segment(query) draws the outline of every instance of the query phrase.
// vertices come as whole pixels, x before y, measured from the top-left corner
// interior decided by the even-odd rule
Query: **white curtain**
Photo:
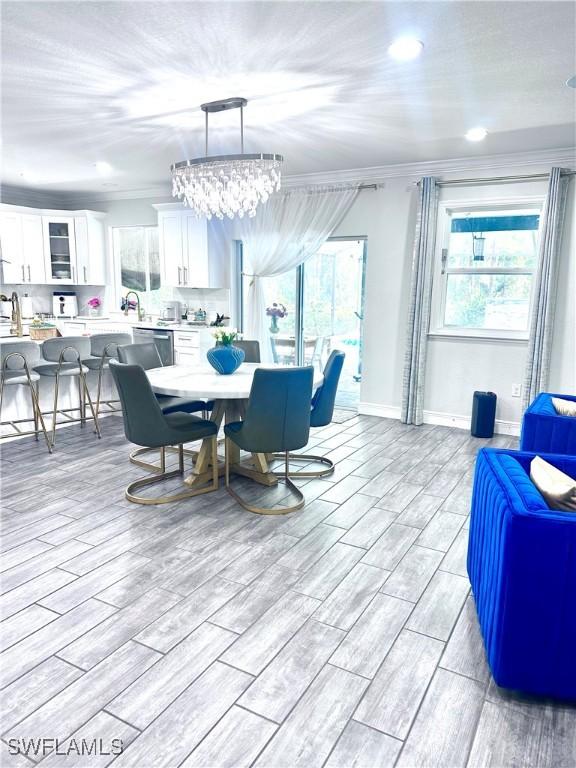
[[[272,360],[272,351],[266,314],[266,299],[262,278],[275,276],[294,269],[316,253],[340,222],[351,206],[358,193],[358,186],[347,187],[294,190],[272,196],[267,203],[259,208],[254,218],[238,220],[237,237],[243,241],[244,272],[249,282],[246,304],[245,338],[255,339],[260,342],[262,362]]]

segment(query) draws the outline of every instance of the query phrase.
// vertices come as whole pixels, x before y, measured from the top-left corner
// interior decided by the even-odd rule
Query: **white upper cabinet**
[[[154,206],[158,212],[159,242],[162,284],[166,286],[197,288],[217,288],[226,287],[221,279],[222,271],[214,268],[209,261],[207,221],[196,217],[191,211],[180,204],[162,204]]]
[[[51,215],[44,215],[42,219],[44,238],[44,252],[47,283],[66,284],[75,284],[77,280],[76,249],[76,243],[73,217],[62,217]]]
[[[76,215],[74,221],[75,231],[77,275],[76,284],[83,285],[106,285],[106,252],[104,214],[87,211],[80,215]]]
[[[2,257],[2,284],[39,284],[104,285],[106,281],[106,248],[104,214],[90,211],[58,211],[42,210],[4,204],[0,206],[0,242]]]

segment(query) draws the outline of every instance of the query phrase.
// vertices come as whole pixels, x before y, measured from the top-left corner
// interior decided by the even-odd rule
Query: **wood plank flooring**
[[[333,477],[299,482],[307,498],[306,508],[289,516],[259,517],[240,509],[223,490],[176,504],[144,507],[125,501],[124,486],[144,473],[128,463],[129,446],[117,415],[103,419],[101,442],[88,426],[60,429],[53,457],[31,438],[2,444],[2,529],[0,570],[1,760],[2,766],[182,768],[416,768],[576,768],[576,708],[498,690],[488,672],[466,571],[469,504],[476,451],[483,445],[514,446],[515,438],[473,439],[464,431],[441,427],[408,427],[393,421],[339,411],[338,422],[313,433],[308,449],[339,461]],[[238,488],[258,504],[282,503],[284,488],[266,489],[237,478]],[[15,739],[59,739],[58,753],[30,746],[27,754],[11,755]],[[98,746],[98,755],[62,754],[83,741]]]

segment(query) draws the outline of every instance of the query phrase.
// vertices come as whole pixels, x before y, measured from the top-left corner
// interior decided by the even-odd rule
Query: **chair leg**
[[[37,410],[35,406],[34,391],[34,385],[32,382],[30,385],[30,389],[32,405],[33,412],[34,426],[35,439],[38,443],[39,439],[39,427]]]
[[[306,454],[289,454],[291,462],[300,461],[307,463],[319,463],[327,467],[324,469],[311,471],[300,470],[290,472],[290,476],[298,478],[311,477],[323,477],[331,475],[334,471],[335,467],[333,462],[325,457],[316,455]],[[284,459],[283,453],[275,453],[271,455],[275,459]],[[284,473],[281,471],[275,471],[272,473],[276,476],[282,477]]]
[[[80,423],[81,427],[85,426],[86,421],[85,400],[83,396],[83,390],[81,378],[79,377],[77,382],[78,386],[79,405]]]
[[[229,494],[246,510],[257,514],[266,515],[283,515],[297,510],[303,507],[305,503],[305,497],[298,487],[291,481],[288,473],[290,456],[286,451],[284,455],[285,467],[284,472],[281,476],[281,479],[296,499],[296,504],[287,507],[271,508],[261,507],[249,504],[242,499],[239,494],[234,491],[229,483],[228,453],[226,453],[226,464],[225,468],[226,488]],[[229,442],[227,438],[226,445]]]
[[[54,400],[53,412],[52,419],[53,417],[52,430],[52,436],[51,441],[53,447],[55,444],[56,424],[57,420],[58,406],[59,384],[59,374],[57,373],[55,377]]]
[[[101,364],[98,376],[97,391],[95,411],[97,419],[99,416],[100,402],[101,392],[101,388],[103,369]]]
[[[166,472],[164,471],[155,475],[135,481],[126,488],[125,495],[126,499],[134,503],[145,505],[157,505],[176,502],[190,498],[216,490],[218,486],[217,480],[218,474],[218,470],[217,465],[215,475],[216,481],[207,486],[198,489],[182,491],[175,494],[167,495],[156,497],[146,497],[138,496],[135,492],[144,487],[151,486],[168,479],[182,476],[184,472],[184,454],[183,445],[178,445],[179,462],[179,466],[177,470]],[[161,450],[161,459],[162,465],[164,468],[164,449]]]

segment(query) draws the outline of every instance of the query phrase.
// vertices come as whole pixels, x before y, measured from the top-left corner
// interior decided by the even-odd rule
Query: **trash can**
[[[495,417],[497,397],[495,393],[491,392],[475,391],[473,397],[473,403],[471,425],[471,435],[475,437],[480,437],[491,438],[494,434]]]

